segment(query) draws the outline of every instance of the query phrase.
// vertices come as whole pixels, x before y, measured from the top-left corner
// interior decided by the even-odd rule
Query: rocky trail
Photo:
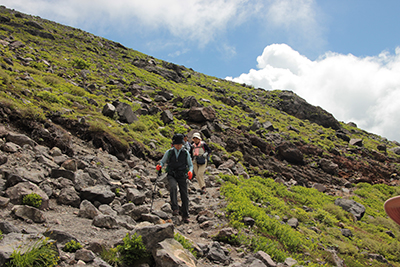
[[[156,163],[139,159],[133,156],[130,160],[120,161],[115,157],[75,137],[71,137],[74,156],[69,157],[56,148],[49,148],[38,145],[25,135],[16,132],[2,125],[0,129],[1,145],[1,190],[0,229],[4,235],[0,243],[0,259],[2,265],[8,260],[13,250],[22,244],[29,244],[28,239],[44,235],[56,240],[60,258],[59,266],[68,266],[78,264],[84,264],[90,266],[110,266],[99,257],[103,248],[115,247],[127,233],[132,233],[140,229],[158,226],[170,229],[183,235],[194,245],[199,255],[197,260],[186,251],[184,257],[178,255],[158,256],[171,259],[163,265],[162,260],[156,260],[157,266],[226,266],[243,262],[246,254],[244,248],[238,250],[229,245],[214,241],[213,237],[226,232],[232,234],[233,229],[228,228],[223,209],[226,203],[219,191],[219,185],[215,178],[217,174],[224,171],[213,166],[207,166],[206,176],[207,194],[202,194],[195,179],[189,181],[190,215],[190,223],[182,223],[180,216],[173,216],[169,203],[169,195],[164,174],[157,178],[155,167]],[[42,206],[38,209],[20,204],[23,196],[33,192],[43,197]],[[62,250],[63,246],[72,239],[82,243],[84,253],[67,253]],[[162,231],[156,229],[157,237],[163,238],[157,231]],[[151,208],[152,196],[155,197]],[[157,180],[156,191],[154,184]]]

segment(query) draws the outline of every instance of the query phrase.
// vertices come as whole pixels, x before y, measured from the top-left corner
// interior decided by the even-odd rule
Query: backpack
[[[208,156],[207,154],[207,160],[209,161],[211,150],[210,148],[209,151],[206,150],[205,147],[205,143],[204,141],[200,141],[201,147],[202,148],[204,152],[208,152]],[[197,163],[201,165],[205,163],[205,160],[204,162],[199,159],[199,158],[203,158],[201,157],[198,158],[197,162]],[[195,147],[192,143],[192,151],[193,151]]]

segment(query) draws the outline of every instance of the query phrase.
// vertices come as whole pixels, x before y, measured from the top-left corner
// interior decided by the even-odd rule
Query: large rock
[[[47,209],[49,206],[49,198],[45,192],[36,185],[30,182],[20,182],[14,186],[9,188],[6,190],[6,194],[10,199],[11,203],[16,204],[22,204],[24,195],[25,196],[34,193],[39,195],[42,199],[42,201],[41,205],[38,209]]]
[[[71,241],[79,242],[79,240],[75,237],[69,233],[61,230],[52,229],[44,232],[43,235],[53,240],[57,241],[57,244],[61,245],[65,245],[67,243]]]
[[[36,223],[42,223],[46,221],[45,217],[43,212],[36,208],[30,206],[22,205],[15,205],[12,210],[12,213],[16,216],[24,220],[30,221],[28,220],[30,220]]]
[[[131,234],[136,234],[143,237],[142,238],[143,244],[144,244],[149,252],[153,253],[153,249],[155,249],[156,248],[158,243],[163,241],[168,238],[174,238],[174,228],[173,224],[169,223],[166,224],[162,224],[158,225],[148,226],[137,228],[134,229]]]
[[[61,168],[59,169],[52,169],[51,172],[51,176],[52,178],[56,178],[63,177],[68,179],[74,182],[75,182],[75,173],[72,171]]]
[[[116,112],[115,106],[109,103],[106,103],[104,107],[103,108],[102,113],[105,117],[106,116],[110,118],[113,118]]]
[[[214,121],[214,120],[216,117],[214,109],[211,107],[191,107],[191,108],[188,113],[189,121],[198,122]]]
[[[20,252],[29,250],[39,239],[45,240],[43,242],[52,243],[54,240],[48,240],[46,241],[44,236],[37,234],[35,234],[9,233],[11,234],[4,235],[0,242],[0,266],[5,266],[5,263],[10,259],[13,252],[18,251]],[[58,253],[58,249],[54,249]]]
[[[230,263],[231,259],[230,257],[226,255],[219,242],[213,242],[209,248],[209,250],[207,254],[207,258],[212,261],[214,262],[218,262],[223,264],[226,265]]]
[[[80,204],[78,216],[85,218],[93,219],[95,217],[100,214],[100,211],[89,201],[85,199]]]
[[[290,163],[299,164],[304,164],[304,158],[303,154],[299,149],[298,147],[293,144],[289,142],[285,142],[283,143],[277,147],[278,156],[287,161]]]
[[[25,135],[21,134],[17,134],[10,132],[6,137],[7,142],[11,142],[17,144],[22,147],[26,144],[32,146],[30,147],[34,147],[36,145],[34,141],[32,139]]]
[[[314,106],[308,103],[308,102],[291,91],[281,91],[274,100],[272,104],[274,107],[285,112],[302,120],[308,120],[322,126],[326,128],[331,128],[337,131],[341,127],[339,122],[329,113],[318,106]]]
[[[338,174],[339,169],[338,165],[334,163],[330,160],[323,158],[322,158],[319,163],[319,165],[323,171],[324,171],[329,174],[336,175]]]
[[[131,202],[135,204],[136,205],[140,205],[144,203],[145,201],[145,193],[142,192],[134,188],[129,188],[125,191],[127,191],[127,195],[126,195],[128,203],[129,202]]]
[[[255,258],[260,260],[268,267],[276,267],[277,265],[268,254],[263,251],[258,251],[254,256]]]
[[[119,119],[122,123],[123,122],[130,124],[138,120],[137,116],[134,113],[131,106],[128,104],[123,102],[115,101],[114,100],[113,104],[115,107],[119,117]]]
[[[117,227],[118,225],[117,221],[114,217],[107,215],[100,214],[93,218],[92,224],[95,226],[102,228],[112,229]]]
[[[346,211],[352,213],[357,220],[361,220],[361,219],[364,215],[366,210],[364,206],[361,204],[353,200],[347,199],[339,198],[335,200],[335,205],[337,205],[341,207]]]
[[[153,252],[153,256],[156,262],[156,265],[160,267],[184,266],[191,267],[196,267],[196,260],[194,256],[190,252],[183,248],[183,247],[179,242],[172,238],[168,238],[160,242],[157,247]]]
[[[172,112],[169,110],[164,110],[161,114],[161,118],[165,126],[166,125],[172,123],[173,123],[174,119]]]
[[[79,196],[79,195],[74,188],[75,187],[64,187],[66,188],[62,188],[60,193],[57,199],[57,203],[64,205],[69,205],[73,207],[79,207],[81,200]]]
[[[102,204],[107,204],[111,203],[114,199],[115,197],[115,193],[113,193],[109,187],[105,186],[91,186],[93,187],[84,188],[80,193],[81,200],[82,199],[86,199],[92,202],[93,204],[96,200]]]

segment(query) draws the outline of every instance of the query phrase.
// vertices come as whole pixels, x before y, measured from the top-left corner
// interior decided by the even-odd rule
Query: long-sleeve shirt
[[[163,168],[165,164],[166,164],[169,159],[169,151],[171,150],[167,150],[160,162],[160,164]],[[193,172],[193,164],[189,153],[187,153],[187,161],[188,167],[190,172]],[[183,149],[178,150],[174,147],[170,149],[174,150],[175,156],[177,159],[179,155],[184,149],[184,147],[181,148]]]

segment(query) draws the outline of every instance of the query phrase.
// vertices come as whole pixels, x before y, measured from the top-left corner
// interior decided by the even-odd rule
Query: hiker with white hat
[[[201,189],[201,193],[204,194],[206,193],[206,186],[204,180],[204,174],[211,151],[210,147],[202,140],[200,133],[197,132],[193,134],[192,139],[193,141],[191,150],[191,154],[193,157],[193,168],[195,176],[198,182]]]

